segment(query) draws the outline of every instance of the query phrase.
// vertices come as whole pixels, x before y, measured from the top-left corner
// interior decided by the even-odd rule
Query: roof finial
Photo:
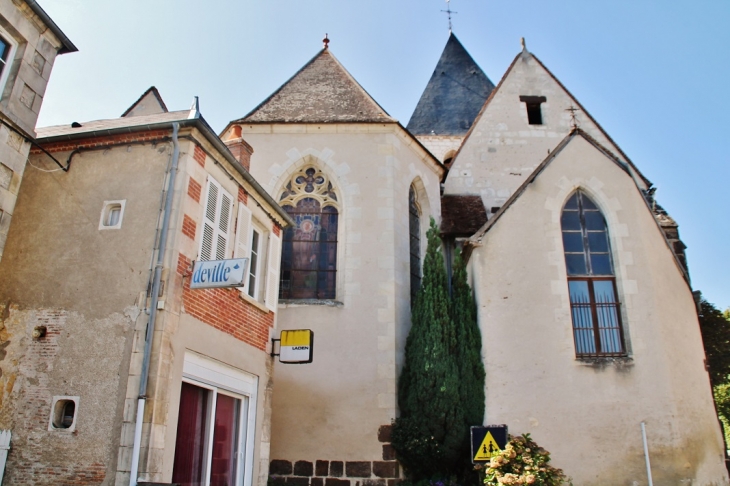
[[[564,111],[570,112],[571,123],[571,127],[572,129],[576,129],[579,127],[579,123],[576,116],[576,112],[580,110],[572,105],[567,109]]]
[[[445,0],[447,4],[447,9],[445,10],[441,10],[441,12],[447,13],[448,17],[449,31],[450,34],[452,31],[452,19],[451,15],[454,14],[459,13],[450,9],[450,0]]]
[[[522,49],[523,51],[527,51],[525,38],[523,37],[521,37],[521,41],[520,39]]]
[[[328,49],[328,45],[330,41],[328,38],[328,34],[326,32],[325,37],[322,41],[323,43],[323,49],[327,50]]]

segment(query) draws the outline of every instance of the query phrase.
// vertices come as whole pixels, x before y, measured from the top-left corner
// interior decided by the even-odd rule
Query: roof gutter
[[[228,148],[203,118],[199,117],[172,121],[168,121],[130,127],[124,127],[92,131],[38,138],[37,143],[46,144],[63,141],[71,141],[81,139],[108,136],[154,130],[171,129],[173,124],[177,123],[181,129],[186,128],[197,128],[227,161],[261,196],[276,212],[279,217],[290,226],[294,225],[293,220],[241,164],[233,155]]]
[[[39,5],[35,0],[25,0],[30,9],[38,16],[61,42],[63,46],[59,49],[58,54],[64,54],[78,51],[78,49],[71,41],[61,30],[58,26]]]

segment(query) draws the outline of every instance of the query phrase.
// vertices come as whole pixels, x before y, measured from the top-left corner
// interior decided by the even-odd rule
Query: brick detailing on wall
[[[170,141],[171,132],[169,130],[150,130],[123,134],[68,141],[61,141],[42,145],[47,152],[55,152],[70,151],[78,149],[99,148],[103,148],[110,145],[129,143]],[[38,154],[42,153],[40,149],[36,147],[31,147],[30,154]]]
[[[80,461],[71,464],[62,462],[55,464],[48,462],[47,457],[50,435],[56,440],[63,438],[67,441],[83,440],[75,432],[47,431],[51,411],[52,397],[49,387],[49,373],[53,368],[59,349],[59,339],[65,327],[67,316],[66,311],[54,310],[42,310],[37,312],[33,327],[43,326],[47,329],[44,337],[30,342],[19,368],[19,376],[35,378],[26,379],[20,384],[21,392],[20,402],[23,406],[13,430],[12,446],[9,452],[5,474],[4,483],[16,485],[99,485],[104,481],[106,474],[106,466],[100,463],[84,464]]]
[[[274,323],[274,314],[268,310],[263,310],[243,299],[238,289],[190,289],[190,276],[187,271],[191,266],[191,260],[180,253],[177,268],[177,274],[185,277],[183,283],[183,299],[184,311],[203,322],[263,351],[269,342],[269,332]]]
[[[318,460],[314,463],[301,460],[295,462],[279,459],[271,460],[269,470],[270,480],[269,484],[275,486],[395,486],[401,481],[399,464],[395,459],[395,452],[386,454],[386,448],[392,452],[391,439],[392,425],[384,425],[379,427],[377,435],[379,442],[383,443],[383,461],[338,461]]]
[[[187,194],[196,202],[200,202],[201,193],[202,187],[199,183],[192,178],[190,178],[188,188]]]
[[[193,158],[203,167],[205,167],[205,163],[206,155],[205,153],[200,146],[196,144],[194,150]]]
[[[278,224],[274,223],[273,222],[272,229],[272,230],[275,235],[280,236],[281,234],[281,228]]]
[[[250,170],[250,159],[254,149],[244,140],[240,137],[235,139],[226,141],[225,143],[233,156],[239,161],[244,168],[248,171]]]
[[[13,466],[12,473],[6,469],[6,477],[9,484],[28,486],[35,485],[89,486],[102,484],[106,476],[106,468],[103,464],[95,463],[85,467],[80,467],[77,465],[70,467],[66,464],[49,466],[45,465],[35,464],[19,466]],[[8,479],[12,477],[12,484]]]
[[[248,194],[243,188],[244,187],[239,186],[238,189],[238,201],[244,203],[242,204],[247,204]]]
[[[195,221],[189,216],[185,213],[183,220],[182,233],[195,241],[196,230],[197,226]]]

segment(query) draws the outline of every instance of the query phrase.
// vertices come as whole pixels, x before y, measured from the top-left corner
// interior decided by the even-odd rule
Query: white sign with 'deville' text
[[[243,287],[246,275],[246,271],[248,263],[248,258],[241,258],[237,259],[218,260],[202,261],[195,261],[190,287],[192,289],[216,288]]]

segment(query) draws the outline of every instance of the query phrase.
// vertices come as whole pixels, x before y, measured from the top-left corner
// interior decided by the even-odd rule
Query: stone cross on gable
[[[571,105],[568,109],[564,110],[567,112],[570,112],[571,124],[571,128],[577,128],[579,127],[579,123],[576,114],[576,112],[580,111],[579,109]]]

